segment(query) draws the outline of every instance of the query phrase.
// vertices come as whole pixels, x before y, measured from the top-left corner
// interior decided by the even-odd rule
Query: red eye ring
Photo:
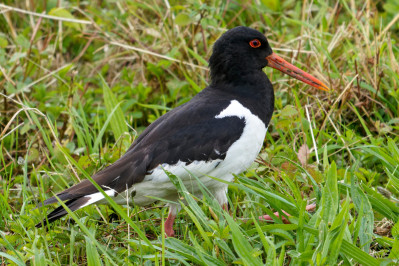
[[[257,39],[254,39],[249,42],[249,43],[252,48],[257,48],[261,46],[261,42]]]

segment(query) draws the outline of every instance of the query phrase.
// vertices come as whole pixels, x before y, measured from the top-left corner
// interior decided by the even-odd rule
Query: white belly
[[[179,162],[174,165],[166,165],[158,166],[151,174],[146,176],[143,181],[135,185],[130,189],[129,194],[134,190],[135,195],[133,199],[135,204],[140,206],[149,204],[157,200],[149,198],[148,196],[170,200],[177,200],[178,195],[176,189],[165,172],[164,169],[172,173],[180,178],[189,192],[198,195],[200,191],[197,178],[209,189],[216,192],[226,188],[225,184],[208,177],[211,176],[228,181],[232,181],[234,174],[238,174],[246,170],[253,162],[261,149],[267,130],[264,123],[236,100],[232,100],[230,105],[214,118],[221,119],[234,116],[245,119],[245,126],[242,134],[239,139],[232,144],[228,150],[224,160],[215,160],[207,162],[203,161],[195,161],[187,165],[183,162]],[[121,193],[115,200],[122,205],[126,203],[125,193]]]

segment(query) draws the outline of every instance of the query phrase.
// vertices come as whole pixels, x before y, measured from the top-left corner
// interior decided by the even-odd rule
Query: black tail
[[[47,215],[47,219],[44,219],[41,223],[37,223],[35,227],[39,228],[48,224],[68,214],[68,213],[64,208],[63,206],[59,206],[53,211],[49,214]],[[81,197],[74,199],[70,200],[65,203],[66,205],[71,211],[75,211],[85,206],[90,199],[89,197]]]
[[[94,175],[93,178],[98,185],[102,188],[107,195],[113,197],[130,187],[135,183],[143,181],[146,171],[146,163],[141,160],[132,160],[131,155],[128,151],[126,154],[113,164]],[[58,200],[65,201],[66,206],[72,211],[75,211],[86,206],[100,201],[104,199],[104,197],[90,181],[86,179],[79,183],[67,189],[53,197],[46,200],[42,203],[38,204],[38,208],[42,206],[58,202]],[[58,219],[66,215],[68,213],[61,205],[52,212],[40,223],[35,226],[37,227],[41,227]]]
[[[87,179],[86,179],[81,182],[57,194],[57,195],[50,198],[37,205],[37,208],[59,202],[58,201],[58,199],[62,201],[72,200],[80,198],[84,196],[89,195],[98,191],[92,183]]]

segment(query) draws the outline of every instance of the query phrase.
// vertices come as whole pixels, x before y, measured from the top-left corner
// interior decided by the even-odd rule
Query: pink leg
[[[164,224],[165,234],[166,232],[167,237],[174,237],[174,232],[173,227],[174,221],[176,217],[176,215],[174,215],[170,212],[167,218],[167,219]]]
[[[316,208],[316,204],[306,205],[306,211],[308,211],[313,212]],[[262,215],[264,216],[259,216],[259,220],[272,221],[273,221],[272,217],[271,217],[268,215]],[[281,217],[283,223],[288,224],[290,223],[285,216]],[[289,214],[283,210],[282,211],[285,215],[290,216],[290,214]],[[277,212],[275,212],[274,215],[278,217],[279,217],[279,213]]]
[[[272,221],[273,221],[272,217],[268,215],[262,215],[264,216],[259,216],[259,220]],[[290,222],[285,218],[287,217],[282,216],[281,218],[284,224],[288,224]],[[281,211],[288,216],[291,216],[288,213],[283,210]],[[274,215],[278,217],[279,217],[279,213],[278,212],[274,212]]]
[[[312,204],[306,206],[306,211],[310,212],[314,212],[316,209],[316,204],[314,204],[316,203]]]
[[[228,211],[228,204],[226,203],[222,205],[222,209],[226,211]]]

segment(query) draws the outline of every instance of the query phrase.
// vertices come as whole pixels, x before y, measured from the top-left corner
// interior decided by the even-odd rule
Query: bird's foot
[[[273,218],[269,215],[262,215],[264,216],[259,216],[259,220],[269,221],[273,221]],[[282,216],[281,217],[281,218],[284,224],[288,224],[290,223],[286,217]],[[280,217],[279,212],[274,212],[274,214],[276,217]],[[282,211],[285,215],[290,216],[290,214],[289,214],[283,210]]]
[[[314,203],[306,206],[306,211],[310,212],[314,212],[316,209],[316,204]]]
[[[316,204],[311,204],[306,206],[306,211],[310,212],[314,212],[316,208]],[[268,215],[262,215],[264,216],[259,216],[259,220],[269,221],[273,221],[272,217]],[[284,224],[288,224],[290,223],[286,217],[282,216],[281,218]],[[292,216],[290,214],[283,210],[282,211],[283,213],[288,216]],[[277,217],[281,217],[280,216],[278,212],[276,212],[273,214]]]

